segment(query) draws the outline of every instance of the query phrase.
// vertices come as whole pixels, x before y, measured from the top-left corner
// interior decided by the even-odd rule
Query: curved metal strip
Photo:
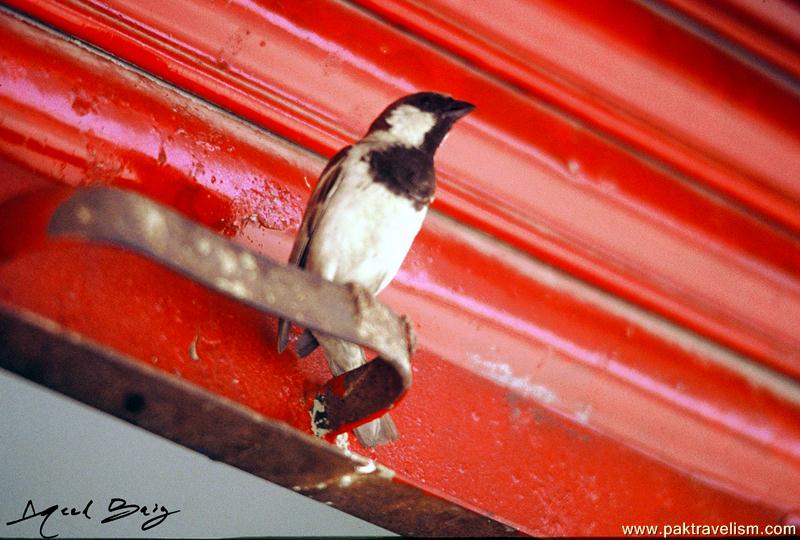
[[[317,401],[325,403],[325,414],[316,416],[317,428],[325,432],[336,433],[374,417],[392,406],[412,384],[410,357],[413,351],[413,334],[407,320],[395,314],[366,291],[356,286],[341,286],[299,269],[281,264],[236,244],[189,220],[172,210],[135,193],[107,187],[81,188],[56,208],[48,225],[49,235],[78,235],[92,241],[124,247],[147,257],[216,291],[240,301],[260,311],[292,320],[305,327],[323,332],[371,348],[379,353],[379,358],[329,381],[322,390]]]

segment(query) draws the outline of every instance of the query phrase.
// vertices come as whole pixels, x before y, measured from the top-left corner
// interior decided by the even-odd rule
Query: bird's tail
[[[322,347],[329,364],[332,374],[336,376],[361,366],[367,362],[363,350],[360,346],[323,334],[311,332]],[[395,425],[388,413],[381,417],[358,427],[354,431],[361,444],[366,447],[370,447],[390,442],[398,439],[398,433]]]
[[[354,431],[360,443],[365,447],[371,447],[394,441],[398,438],[398,431],[390,415],[388,413],[377,419],[373,420],[354,429]]]
[[[277,349],[278,353],[282,353],[286,348],[288,344],[291,325],[290,321],[282,319],[279,319],[278,324],[278,328]]]

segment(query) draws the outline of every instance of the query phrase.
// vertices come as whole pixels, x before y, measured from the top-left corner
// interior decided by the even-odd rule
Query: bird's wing
[[[327,206],[327,201],[337,189],[341,178],[341,166],[351,147],[349,146],[339,151],[328,163],[321,174],[316,187],[309,201],[288,262],[301,268],[305,267],[309,241]]]
[[[330,160],[321,174],[316,187],[310,199],[290,255],[289,264],[305,268],[308,251],[309,242],[313,235],[314,231],[326,209],[328,200],[338,188],[341,178],[341,167],[352,146],[347,146],[341,150]],[[277,348],[279,353],[284,351],[287,345],[291,323],[283,319],[279,319]]]

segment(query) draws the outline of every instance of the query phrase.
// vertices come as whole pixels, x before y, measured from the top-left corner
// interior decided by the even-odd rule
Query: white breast
[[[383,185],[373,182],[368,175],[368,165],[360,160],[366,149],[355,148],[343,166],[347,172],[340,185],[329,201],[326,209],[310,240],[306,268],[332,281],[341,283],[357,282],[376,294],[394,278],[423,222],[427,209],[416,210],[411,200],[393,193]]]

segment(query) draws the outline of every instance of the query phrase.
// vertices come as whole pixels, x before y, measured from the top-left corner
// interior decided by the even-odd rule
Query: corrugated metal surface
[[[397,444],[364,452],[397,471],[399,478],[531,533],[620,534],[619,524],[673,521],[771,523],[800,507],[800,392],[800,301],[798,228],[798,89],[785,32],[725,23],[711,11],[654,4],[510,2],[488,4],[368,2],[356,5],[322,2],[28,2],[14,0],[8,4],[249,120],[252,126],[4,12],[0,112],[3,198],[43,183],[107,183],[137,189],[270,256],[285,259],[313,180],[329,154],[361,135],[373,116],[395,96],[421,87],[447,91],[480,107],[448,140],[439,154],[440,188],[435,208],[386,301],[416,321],[420,338],[412,390],[395,415],[403,437]],[[304,388],[327,378],[321,357],[305,362],[274,354],[272,327],[246,310],[148,263],[106,248],[55,244],[0,265],[1,299],[59,321],[70,329],[307,432]],[[777,12],[767,6],[745,21],[768,19]],[[200,363],[187,353],[194,341]]]

